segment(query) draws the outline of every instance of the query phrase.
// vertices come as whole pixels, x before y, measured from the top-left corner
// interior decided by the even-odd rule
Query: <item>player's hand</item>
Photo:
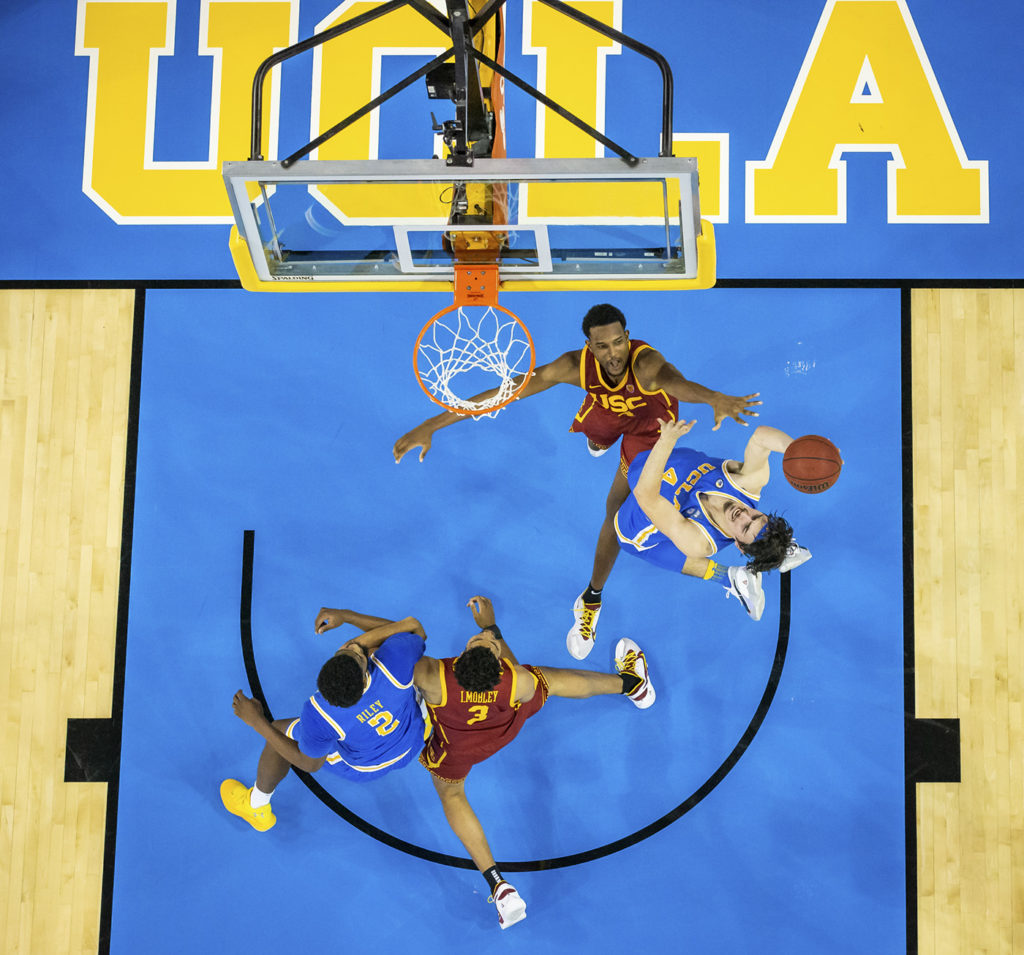
[[[751,409],[762,404],[761,400],[753,400],[759,398],[759,393],[755,393],[745,396],[731,396],[718,393],[711,403],[715,421],[712,430],[718,430],[726,418],[731,418],[744,426],[749,426],[749,422],[743,419],[743,414],[752,417],[758,417],[759,413]]]
[[[490,600],[484,596],[478,595],[473,597],[468,601],[467,605],[471,610],[474,620],[481,629],[495,625],[495,616],[493,606]]]
[[[396,463],[400,461],[405,454],[417,447],[422,448],[419,457],[419,462],[423,461],[431,446],[432,432],[425,424],[421,424],[400,438],[396,442],[393,448],[393,453]]]
[[[677,440],[683,435],[689,432],[696,425],[696,419],[688,421],[670,421],[668,422],[658,419],[661,431],[661,435],[659,440],[664,440],[674,445]]]
[[[238,690],[233,697],[232,706],[234,714],[249,726],[254,728],[267,720],[261,703],[255,699],[245,696],[242,690]]]
[[[345,610],[326,608],[321,608],[316,618],[314,626],[315,632],[318,635],[322,634],[331,629],[337,628],[346,622],[344,618],[345,614]]]

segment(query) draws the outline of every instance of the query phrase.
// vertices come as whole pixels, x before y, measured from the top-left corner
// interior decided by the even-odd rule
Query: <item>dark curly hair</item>
[[[791,525],[783,518],[776,514],[769,514],[767,524],[756,540],[749,544],[738,545],[743,553],[748,557],[747,569],[753,572],[762,572],[777,568],[785,558],[788,547],[792,540],[793,532]]]
[[[456,680],[463,689],[473,692],[480,692],[493,689],[500,680],[502,665],[493,652],[486,646],[478,645],[464,651],[456,660],[453,667]]]
[[[620,323],[625,330],[627,321],[621,310],[611,304],[598,304],[589,309],[583,319],[582,328],[584,334],[589,340],[591,328],[616,323]]]
[[[330,658],[322,667],[317,678],[317,688],[329,704],[341,707],[351,707],[360,700],[364,691],[364,675],[359,663],[351,653],[340,653]]]

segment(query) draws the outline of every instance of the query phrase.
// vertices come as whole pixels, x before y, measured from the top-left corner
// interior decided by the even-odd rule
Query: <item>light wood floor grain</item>
[[[92,953],[97,949],[106,795],[105,785],[63,783],[66,719],[110,716],[134,295],[126,291],[0,291],[0,541],[0,710],[3,714],[0,771],[0,950],[6,953]],[[1022,517],[1018,478],[1024,471],[1024,292],[997,290],[913,292],[914,531],[917,717],[959,717],[962,737],[962,783],[917,785],[920,953],[1024,953],[1024,707]]]
[[[1011,290],[916,290],[912,296],[915,617],[917,717],[959,718],[961,734],[961,783],[917,785],[918,829],[919,951],[924,955],[1024,952],[1024,774],[1022,770],[1024,658],[1021,647],[1024,586],[1021,540],[1024,518],[1018,484],[1024,465],[1024,292]]]
[[[0,542],[0,710],[3,714],[0,771],[0,949],[5,953],[93,953],[97,950],[107,786],[63,783],[67,720],[72,717],[110,717],[111,707],[134,295],[125,291],[0,291]]]

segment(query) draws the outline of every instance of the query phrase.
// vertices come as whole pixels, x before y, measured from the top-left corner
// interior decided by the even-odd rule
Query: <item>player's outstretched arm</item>
[[[314,626],[317,635],[347,623],[352,625],[363,631],[392,622],[390,619],[361,613],[347,609],[330,608],[322,607],[317,615]]]
[[[517,659],[505,640],[500,629],[496,624],[493,606],[489,599],[481,595],[473,596],[466,605],[471,609],[474,620],[481,630],[490,629],[499,643],[499,654],[514,664],[519,664]]]
[[[535,369],[530,381],[520,395],[519,399],[540,393],[557,384],[579,384],[579,351],[565,353],[554,361]],[[398,439],[392,449],[396,463],[410,451],[417,447],[422,448],[418,459],[422,462],[431,445],[433,435],[440,429],[464,420],[467,416],[447,411],[426,420]],[[498,389],[494,388],[473,397],[472,401],[481,401],[494,396]],[[517,388],[522,381],[522,375],[513,380]]]
[[[426,640],[426,633],[421,623],[417,618],[410,616],[396,621],[344,609],[321,608],[315,622],[315,632],[320,635],[345,623],[354,625],[365,632],[347,641],[345,645],[358,644],[364,651],[369,652],[380,646],[388,637],[398,633],[414,633]]]
[[[232,707],[235,715],[261,735],[276,752],[295,767],[306,772],[315,773],[323,764],[326,757],[313,758],[302,753],[296,742],[285,735],[266,718],[262,705],[257,700],[245,696],[241,689],[233,697]]]
[[[348,623],[365,632],[374,628],[395,623],[390,619],[362,613],[347,609],[337,609],[322,607],[317,616],[314,625],[316,634],[321,634],[327,631]],[[412,616],[397,622],[402,624],[412,621],[418,629],[411,627],[397,632],[414,632],[426,638],[419,621]]]
[[[401,633],[414,633],[426,641],[426,634],[419,620],[410,616],[394,622],[381,625],[368,630],[347,642],[345,646],[349,644],[357,644],[368,654],[377,649],[391,636]]]
[[[708,404],[712,409],[715,421],[712,430],[717,430],[726,418],[730,418],[745,426],[750,426],[743,416],[757,417],[758,413],[754,408],[762,403],[759,399],[759,392],[743,396],[729,395],[710,389],[703,385],[686,378],[658,352],[652,349],[641,353],[637,362],[637,371],[645,390],[662,390],[683,403]]]
[[[691,430],[696,420],[663,422],[659,419],[661,434],[649,454],[633,492],[634,497],[641,508],[657,529],[668,537],[681,552],[689,557],[705,556],[707,547],[706,539],[660,493],[660,487],[669,456],[679,438]]]
[[[755,493],[760,491],[768,482],[770,476],[769,461],[771,452],[784,453],[793,439],[786,433],[776,428],[760,424],[751,435],[747,443],[739,472],[741,484],[747,490]]]

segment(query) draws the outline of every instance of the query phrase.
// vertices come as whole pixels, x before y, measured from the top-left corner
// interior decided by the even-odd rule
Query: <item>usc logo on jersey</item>
[[[616,394],[599,394],[594,396],[601,406],[621,416],[633,417],[636,409],[646,405],[646,399],[640,396],[629,398]]]

